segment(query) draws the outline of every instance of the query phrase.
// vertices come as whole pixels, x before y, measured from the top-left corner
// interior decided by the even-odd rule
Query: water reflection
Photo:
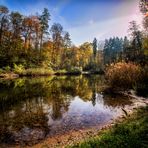
[[[24,78],[13,80],[1,80],[0,83],[0,143],[7,143],[12,144],[16,143],[25,144],[34,144],[48,136],[52,136],[56,134],[62,134],[68,131],[72,130],[76,130],[102,124],[108,121],[114,117],[118,111],[118,108],[125,105],[130,104],[130,101],[123,97],[119,96],[106,96],[101,94],[100,91],[104,83],[103,77],[99,76],[87,76],[69,77],[63,76],[65,77],[28,78]]]

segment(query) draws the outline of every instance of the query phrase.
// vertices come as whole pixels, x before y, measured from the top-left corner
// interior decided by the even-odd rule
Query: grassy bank
[[[75,145],[70,148],[120,148],[118,147],[123,148],[147,148],[148,146],[148,124],[147,126],[148,120],[148,106],[140,109],[136,112],[130,117],[125,121],[121,123],[117,124],[111,129],[107,131],[96,137],[94,137],[88,140],[76,145]]]
[[[49,68],[38,67],[30,68],[25,68],[21,65],[17,65],[15,63],[13,68],[8,67],[10,66],[5,67],[2,69],[0,69],[0,77],[4,78],[8,77],[12,77],[16,75],[18,76],[16,77],[23,76],[42,76],[57,75],[77,75],[82,74],[82,71],[80,69],[76,68],[72,68],[69,70],[61,69],[63,70],[53,70]]]
[[[59,70],[54,70],[47,68],[38,67],[30,68],[25,69],[22,65],[14,65],[14,68],[6,67],[2,69],[0,69],[0,77],[3,78],[15,78],[21,76],[19,77],[24,76],[42,76],[59,75],[73,75],[90,74],[102,74],[104,73],[100,70],[101,71],[89,71],[85,72],[83,71],[79,68],[77,68],[77,67],[66,70],[65,69]]]
[[[9,71],[2,71],[4,72],[0,73],[0,77],[3,78],[14,77],[14,79],[17,75],[17,77],[21,76],[19,77],[24,76],[43,76],[58,75],[79,75],[83,73],[80,71],[70,71],[62,70],[54,71],[49,69],[41,68],[30,68],[28,69],[19,70],[15,71],[17,70],[13,71],[15,70]]]

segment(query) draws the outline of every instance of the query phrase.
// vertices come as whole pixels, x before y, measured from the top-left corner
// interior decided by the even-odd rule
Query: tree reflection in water
[[[18,143],[22,144],[34,144],[38,142],[48,136],[52,136],[56,134],[62,134],[71,130],[76,130],[96,125],[102,124],[106,122],[112,118],[116,114],[118,106],[119,107],[130,103],[130,101],[125,99],[120,96],[116,96],[116,98],[112,96],[101,95],[100,93],[101,89],[104,84],[104,80],[103,76],[72,76],[52,77],[30,78],[21,78],[13,80],[0,80],[0,143],[14,144]]]

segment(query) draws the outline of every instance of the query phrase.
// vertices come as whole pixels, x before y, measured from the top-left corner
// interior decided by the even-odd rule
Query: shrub
[[[134,88],[135,87],[137,82],[140,80],[141,74],[141,70],[140,66],[136,65],[132,63],[118,62],[120,63],[112,64],[106,68],[106,77],[110,86],[113,88],[124,89]]]
[[[56,73],[54,74],[59,75],[64,75],[68,72],[64,69],[56,71]]]
[[[14,64],[14,72],[18,74],[19,74],[23,73],[24,69],[24,66],[20,64],[21,65],[18,65]]]
[[[72,67],[69,71],[68,69],[68,74],[81,74],[82,73],[82,69],[78,67]]]
[[[25,76],[43,76],[50,75],[54,73],[51,69],[37,68],[28,68],[30,69],[23,70],[21,74],[20,72],[20,75]]]
[[[41,76],[53,74],[53,71],[51,69],[39,68],[35,67],[37,68],[31,68],[25,69],[23,65],[19,64],[21,65],[18,65],[14,64],[14,69],[13,69],[15,73],[19,74],[21,76]]]
[[[3,69],[0,68],[0,74],[2,74],[3,73]]]
[[[7,66],[3,68],[5,72],[10,72],[11,70],[10,66]]]

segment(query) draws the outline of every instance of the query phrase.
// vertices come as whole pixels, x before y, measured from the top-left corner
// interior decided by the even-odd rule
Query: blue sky
[[[44,7],[48,8],[51,15],[51,19],[50,24],[51,25],[55,22],[61,23],[65,30],[69,32],[71,36],[71,38],[74,44],[79,45],[84,42],[87,41],[91,42],[95,36],[98,40],[105,40],[103,39],[108,38],[111,36],[122,36],[127,35],[127,31],[128,27],[130,21],[135,20],[139,23],[141,22],[141,15],[139,11],[138,4],[139,0],[0,0],[0,4],[3,5],[7,6],[11,11],[18,11],[25,15],[35,14],[37,12],[41,13]]]

